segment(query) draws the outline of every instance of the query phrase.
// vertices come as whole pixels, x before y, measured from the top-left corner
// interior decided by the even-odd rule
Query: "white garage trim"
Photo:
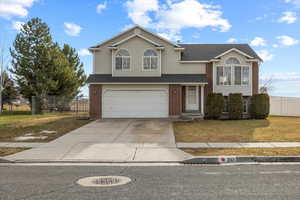
[[[167,118],[169,115],[169,94],[168,90],[165,86],[160,88],[156,87],[151,88],[149,87],[129,87],[119,86],[121,87],[104,88],[102,94],[102,117],[105,118]]]

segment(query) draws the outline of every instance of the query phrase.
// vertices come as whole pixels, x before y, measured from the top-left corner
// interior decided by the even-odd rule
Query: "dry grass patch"
[[[18,115],[0,116],[0,142],[47,142],[55,139],[65,134],[86,124],[92,121],[91,120],[85,119],[79,119],[77,115],[71,114],[46,114],[44,115],[34,115],[36,116],[28,115]],[[30,140],[18,141],[15,140],[16,137],[25,136],[29,135],[34,137],[43,136],[49,136],[45,139],[35,138]],[[46,134],[40,132],[45,130],[50,131],[56,131],[56,133]]]
[[[300,156],[300,147],[289,147],[285,148],[208,148],[188,149],[182,149],[182,150],[195,156]]]
[[[300,118],[294,117],[270,117],[266,120],[238,120],[234,121],[228,120],[220,121],[222,120],[204,120],[187,123],[185,122],[178,122],[174,123],[174,130],[177,143],[178,142],[300,142]]]
[[[20,148],[4,147],[0,147],[0,157],[2,157],[17,153],[22,151],[30,149],[31,148]]]

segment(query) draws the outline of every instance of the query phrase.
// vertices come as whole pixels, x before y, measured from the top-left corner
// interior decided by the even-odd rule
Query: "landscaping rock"
[[[56,134],[57,132],[58,131],[54,131],[44,130],[39,133],[41,134]]]
[[[15,141],[24,141],[29,140],[40,139],[44,140],[42,139],[46,139],[49,137],[47,136],[19,136],[21,137],[17,137],[16,136]]]

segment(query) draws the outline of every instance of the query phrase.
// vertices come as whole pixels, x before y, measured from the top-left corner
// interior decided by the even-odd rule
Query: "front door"
[[[189,111],[195,111],[199,110],[199,93],[198,88],[200,87],[196,86],[186,86],[186,110]]]

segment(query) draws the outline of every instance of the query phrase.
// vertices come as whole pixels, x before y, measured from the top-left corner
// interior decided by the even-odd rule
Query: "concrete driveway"
[[[167,120],[98,120],[73,131],[49,143],[42,145],[42,146],[6,157],[6,159],[17,161],[35,161],[39,162],[46,161],[86,161],[109,162],[176,162],[191,158],[190,155],[176,148],[175,140],[171,121]]]

